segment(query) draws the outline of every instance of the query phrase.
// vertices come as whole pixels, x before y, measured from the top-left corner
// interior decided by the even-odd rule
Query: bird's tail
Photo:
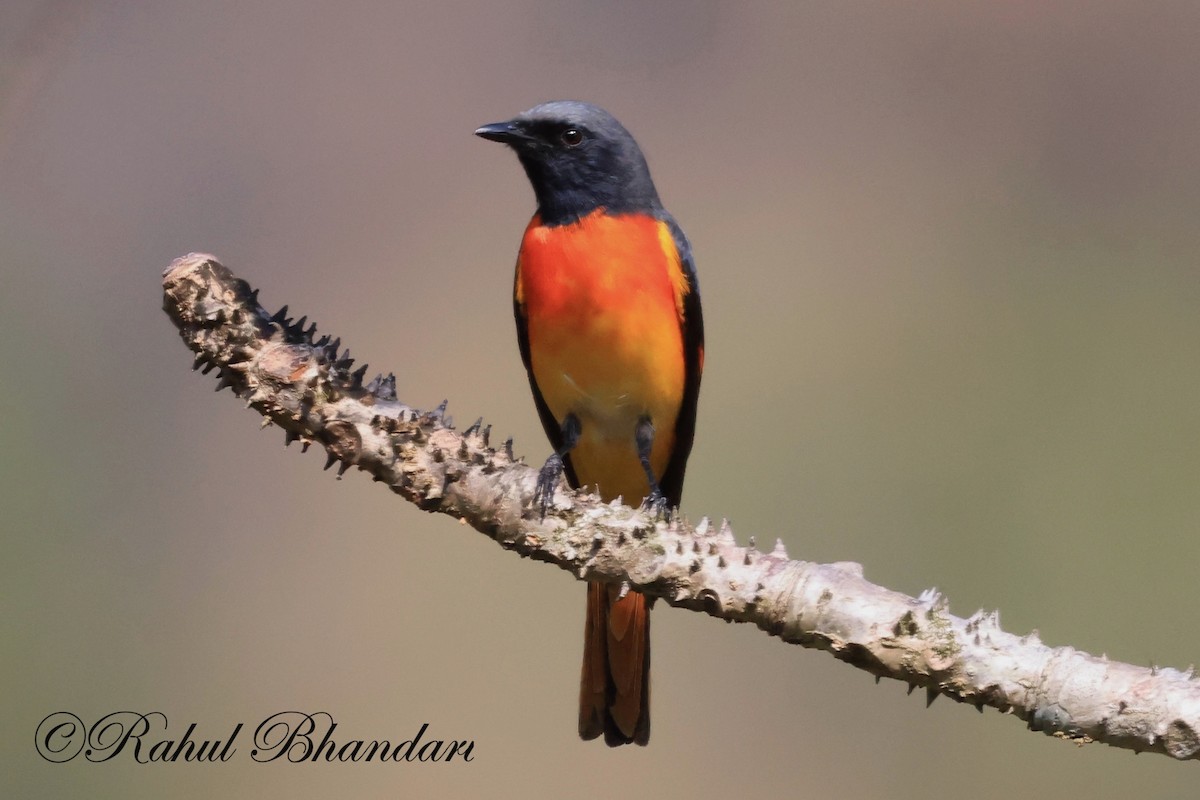
[[[579,731],[581,738],[589,740],[604,734],[606,744],[613,746],[634,743],[645,746],[649,738],[649,685],[650,651],[649,607],[645,596],[632,591],[619,599],[619,587],[601,583],[589,583],[585,629],[585,641],[580,694]]]

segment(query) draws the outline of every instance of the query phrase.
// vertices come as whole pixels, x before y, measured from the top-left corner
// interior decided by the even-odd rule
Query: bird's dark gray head
[[[474,131],[479,137],[508,144],[515,151],[532,184],[537,198],[539,214],[544,224],[554,225],[572,222],[600,208],[611,214],[634,212],[658,212],[661,206],[644,157],[632,136],[610,113],[596,106],[576,101],[555,101],[536,106],[508,121],[484,126]]]

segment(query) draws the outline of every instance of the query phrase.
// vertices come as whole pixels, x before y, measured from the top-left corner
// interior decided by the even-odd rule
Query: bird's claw
[[[544,519],[548,510],[552,507],[555,490],[564,471],[563,459],[559,455],[555,454],[549,457],[539,472],[533,499],[533,505],[540,512],[540,518]]]
[[[642,509],[656,517],[657,520],[668,521],[670,517],[671,507],[669,501],[656,486],[650,495],[646,497],[642,504]]]

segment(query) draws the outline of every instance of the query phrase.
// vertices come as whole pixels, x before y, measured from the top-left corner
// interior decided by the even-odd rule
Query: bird
[[[534,190],[537,208],[522,236],[515,269],[513,303],[519,349],[541,423],[554,451],[539,472],[533,503],[545,514],[563,475],[572,488],[592,487],[606,501],[639,502],[662,517],[680,505],[684,476],[694,437],[705,350],[700,294],[691,245],[676,220],[663,207],[641,149],[626,128],[608,111],[586,102],[563,100],[540,104],[508,120],[479,127],[475,135],[509,146],[515,153]],[[607,746],[649,743],[650,606],[645,596],[624,586],[589,581],[577,732],[586,741],[603,735]]]

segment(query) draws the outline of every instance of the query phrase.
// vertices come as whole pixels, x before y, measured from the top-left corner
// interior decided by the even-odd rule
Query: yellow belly
[[[570,457],[580,484],[595,487],[607,501],[619,495],[634,504],[649,494],[649,486],[636,452],[635,429],[642,418],[648,416],[656,428],[650,463],[657,477],[662,475],[674,446],[674,429],[683,387],[682,369],[665,369],[657,349],[663,344],[681,349],[682,345],[666,331],[651,331],[641,340],[623,331],[596,332],[595,328],[565,331],[557,327],[552,334],[540,332],[548,346],[533,350],[532,369],[542,395],[558,421],[573,413],[581,422],[580,438]],[[531,324],[530,340],[540,334]]]

